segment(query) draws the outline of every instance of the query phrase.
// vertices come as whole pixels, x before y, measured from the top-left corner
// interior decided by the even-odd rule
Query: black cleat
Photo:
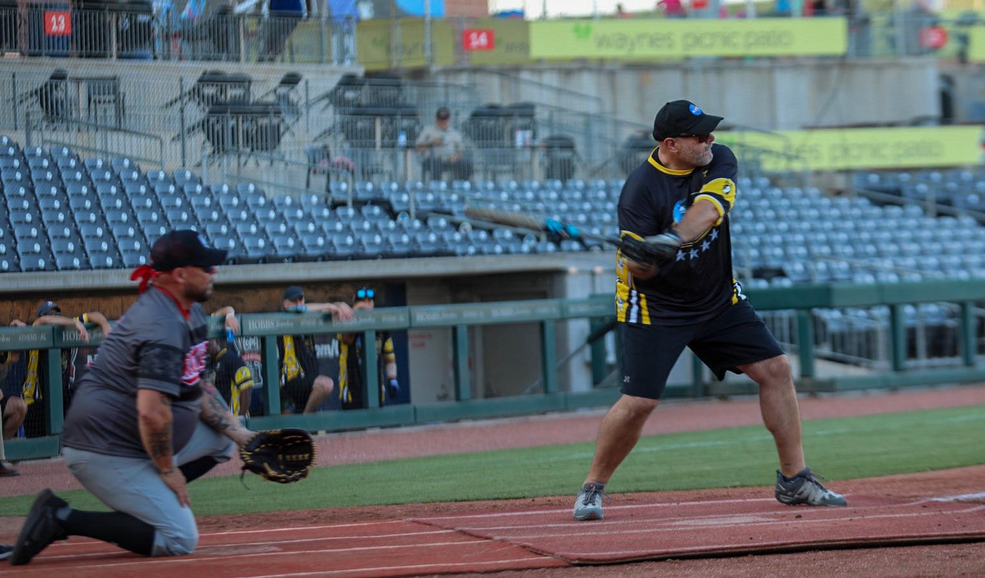
[[[33,503],[13,549],[10,559],[10,565],[21,565],[29,563],[35,556],[54,541],[67,539],[67,535],[55,515],[59,508],[69,506],[66,501],[56,496],[51,490],[46,488],[38,495]]]

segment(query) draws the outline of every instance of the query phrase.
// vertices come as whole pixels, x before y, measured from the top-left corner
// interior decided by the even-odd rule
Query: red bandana
[[[129,278],[132,281],[140,280],[139,293],[145,292],[151,280],[160,275],[160,272],[153,269],[150,265],[144,264],[134,270]]]

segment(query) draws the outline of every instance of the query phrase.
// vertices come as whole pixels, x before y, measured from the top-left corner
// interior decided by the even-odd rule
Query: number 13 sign
[[[465,29],[463,32],[462,46],[464,51],[486,51],[495,49],[495,31],[492,29]]]
[[[71,11],[44,11],[44,32],[45,36],[70,36],[72,32]]]

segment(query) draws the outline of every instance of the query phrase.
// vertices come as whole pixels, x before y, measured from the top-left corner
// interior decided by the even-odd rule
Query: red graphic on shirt
[[[206,366],[206,359],[207,341],[200,342],[202,343],[192,346],[186,354],[182,378],[182,382],[186,385],[191,386],[197,385]]]

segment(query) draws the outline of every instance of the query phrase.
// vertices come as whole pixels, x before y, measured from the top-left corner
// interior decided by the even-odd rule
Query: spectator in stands
[[[279,367],[282,409],[284,413],[313,413],[334,389],[334,380],[324,375],[320,375],[313,336],[308,335],[286,335],[278,337]],[[349,305],[343,302],[331,303],[306,303],[303,289],[297,286],[290,286],[284,291],[281,310],[285,312],[303,313],[312,312],[329,312],[335,321],[350,321],[354,315]]]
[[[27,412],[27,406],[19,395],[23,380],[18,378],[12,380],[15,389],[8,388],[7,384],[12,382],[8,379],[8,371],[17,361],[11,359],[12,352],[0,352],[0,405],[0,455],[0,477],[9,477],[19,475],[19,471],[10,464],[6,459],[3,441],[13,438],[23,422]],[[21,321],[16,319],[10,322],[10,327],[23,327],[26,325]],[[18,395],[9,395],[15,391]]]
[[[40,354],[39,350],[31,350],[27,356],[22,389],[22,397],[28,408],[28,415],[25,421],[28,437],[44,435],[42,414],[43,410],[42,400]],[[111,327],[103,313],[93,311],[71,318],[62,315],[62,310],[54,301],[46,301],[38,307],[33,326],[54,325],[76,330],[83,341],[88,344],[90,337],[86,324],[95,324],[102,330],[104,338],[110,334]],[[62,349],[61,360],[62,374],[63,408],[67,411],[74,393],[75,385],[85,366],[90,362],[92,357],[90,348]]]
[[[251,405],[251,399],[254,382],[251,370],[241,357],[235,343],[235,335],[239,333],[240,327],[233,308],[228,305],[213,313],[213,317],[225,317],[226,335],[222,338],[210,340],[208,348],[211,364],[209,374],[210,380],[230,407],[231,412],[236,416],[247,416]]]
[[[356,0],[328,0],[329,13],[333,21],[332,46],[332,60],[334,65],[350,65],[354,63],[356,54],[355,39],[355,33],[360,14],[358,9]]]
[[[2,436],[0,436],[0,477],[10,477],[19,475],[21,473],[6,460],[5,450]],[[0,431],[3,427],[3,411],[0,409]],[[0,391],[0,403],[1,405],[4,398],[2,391]],[[0,556],[5,552],[0,548]]]
[[[626,11],[622,3],[617,3],[615,12],[614,17],[617,18],[632,18],[633,14]]]
[[[447,107],[437,108],[435,126],[425,127],[419,134],[415,143],[415,150],[425,155],[422,165],[423,172],[434,180],[441,180],[445,171],[449,172],[454,180],[470,180],[472,173],[472,164],[466,156],[465,141],[461,132],[451,127],[451,113]]]
[[[365,389],[365,373],[362,356],[364,333],[345,333],[338,335],[339,345],[339,396],[342,410],[366,408]],[[388,399],[393,399],[400,394],[401,389],[398,380],[396,359],[389,331],[376,332],[375,348],[377,357],[381,408]],[[354,292],[352,310],[374,310],[376,292],[369,287],[363,287]]]
[[[657,3],[657,7],[658,11],[662,11],[666,18],[683,18],[687,16],[681,0],[659,0]]]

